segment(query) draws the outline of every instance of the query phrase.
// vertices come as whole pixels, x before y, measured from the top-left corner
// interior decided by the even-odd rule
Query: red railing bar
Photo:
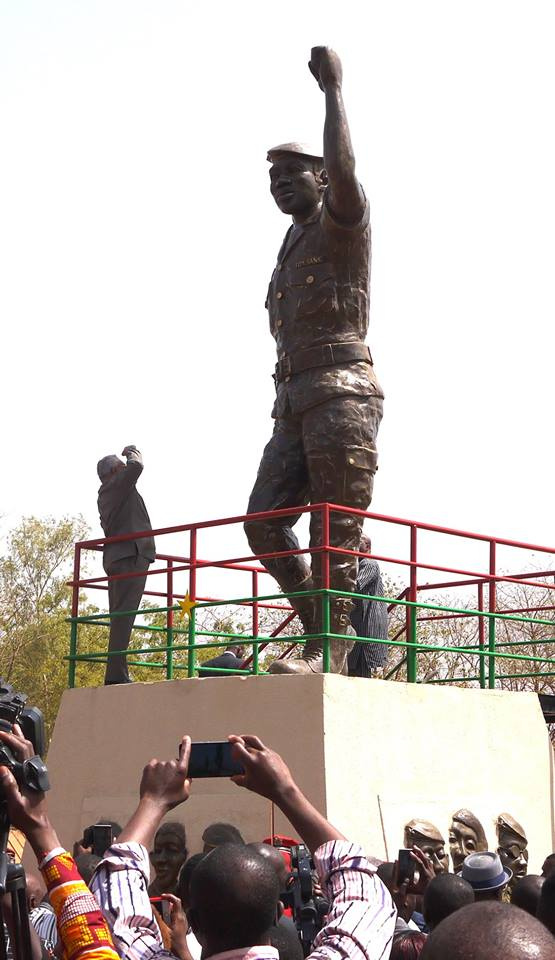
[[[324,509],[325,503],[318,503],[271,511],[263,511],[256,513],[180,525],[107,538],[99,538],[92,540],[78,542],[82,548],[91,548],[110,543],[180,532],[195,529],[204,529],[219,526],[285,516],[296,516]],[[330,511],[341,512],[383,522],[416,527],[421,530],[487,542],[495,541],[498,545],[555,554],[555,548],[550,548],[540,545],[481,534],[407,519],[374,513],[336,504],[328,504]]]
[[[430,583],[419,585],[418,590],[446,589],[455,586],[467,586],[483,584],[485,580],[481,578],[479,579],[476,578],[467,580],[451,581],[440,583]],[[532,574],[537,578],[547,576],[555,576],[555,570],[547,571],[531,571],[524,573],[510,575],[513,580],[524,580]]]
[[[445,567],[424,563],[418,561],[402,560],[372,553],[371,557],[375,560],[379,560],[383,562],[406,566],[411,568],[415,567],[419,569],[453,573],[476,578],[485,582],[512,582],[523,583],[522,578],[518,579],[500,574],[484,574],[474,571],[462,570],[457,568]],[[359,552],[339,547],[330,546],[327,548],[328,552],[342,555],[361,556]],[[524,581],[526,586],[536,586],[555,591],[555,583],[551,585],[532,581]],[[316,553],[324,548],[312,548],[311,552]],[[451,586],[456,586],[458,581],[454,581]]]

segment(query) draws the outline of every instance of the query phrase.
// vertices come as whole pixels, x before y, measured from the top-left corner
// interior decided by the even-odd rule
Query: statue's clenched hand
[[[329,47],[321,46],[312,47],[311,54],[311,58],[308,65],[311,72],[316,79],[321,89],[325,91],[328,87],[341,87],[342,81],[342,68],[340,59],[336,52]]]

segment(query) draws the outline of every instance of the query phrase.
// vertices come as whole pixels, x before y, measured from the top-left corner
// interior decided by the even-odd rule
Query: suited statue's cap
[[[118,464],[123,462],[115,455],[108,455],[99,460],[97,466],[97,471],[100,481],[104,480]]]
[[[319,161],[323,166],[323,157],[321,151],[315,150],[306,144],[295,142],[291,142],[278,145],[268,150],[267,159],[271,163],[278,155],[289,154],[298,155],[309,159]]]

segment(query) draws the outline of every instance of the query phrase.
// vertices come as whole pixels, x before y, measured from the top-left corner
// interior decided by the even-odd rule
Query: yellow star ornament
[[[196,602],[191,600],[190,596],[188,590],[183,600],[178,602],[179,607],[181,608],[181,612],[180,617],[183,620],[185,616],[190,617],[191,610],[196,606]]]

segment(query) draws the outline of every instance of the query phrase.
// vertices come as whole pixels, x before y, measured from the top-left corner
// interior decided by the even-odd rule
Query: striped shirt
[[[311,957],[318,960],[386,960],[389,954],[394,932],[396,911],[389,894],[359,847],[347,841],[325,843],[314,853],[314,862],[324,891],[330,903],[330,911],[323,927],[316,937]],[[120,956],[126,960],[148,960],[173,956],[163,946],[159,929],[154,919],[148,895],[149,869],[148,853],[141,844],[130,842],[113,845],[93,876],[91,888],[104,913]],[[255,946],[214,955],[210,960],[278,960],[278,952],[270,946]]]
[[[64,960],[118,960],[106,922],[95,899],[80,875],[71,855],[61,848],[56,848],[43,859],[39,866],[48,890],[49,897],[57,918],[58,934],[62,944]]]
[[[388,621],[387,602],[354,599],[355,606],[351,614],[351,622],[358,636],[375,639],[388,639]],[[348,658],[349,676],[369,677],[373,669],[384,665],[388,655],[388,646],[382,643],[356,642]],[[360,557],[356,586],[357,593],[378,597],[385,595],[379,565],[375,560]]]
[[[29,920],[41,940],[52,948],[56,946],[58,939],[56,914],[50,904],[41,903],[38,907],[32,909],[29,914]]]

